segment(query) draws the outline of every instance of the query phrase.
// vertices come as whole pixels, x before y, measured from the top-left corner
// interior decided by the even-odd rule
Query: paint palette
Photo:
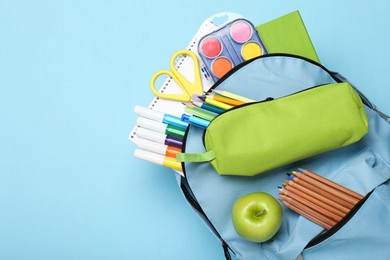
[[[217,30],[203,37],[198,44],[198,52],[209,73],[215,82],[222,77],[235,66],[245,61],[266,53],[266,50],[253,25],[248,20],[242,19],[238,19],[229,23]]]

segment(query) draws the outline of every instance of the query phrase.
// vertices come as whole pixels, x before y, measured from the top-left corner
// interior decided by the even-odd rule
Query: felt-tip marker
[[[167,157],[156,153],[139,149],[134,150],[134,156],[139,159],[140,159],[153,163],[161,165],[180,171],[179,173],[183,176],[181,163],[176,161],[176,159],[171,157]]]
[[[187,114],[183,114],[181,118],[184,122],[187,122],[192,125],[202,128],[207,128],[210,123],[210,121],[194,116],[191,116]]]
[[[186,123],[180,120],[180,118],[172,115],[163,113],[159,111],[154,110],[140,106],[135,106],[134,111],[137,115],[156,121],[176,126],[184,129],[188,127],[188,123]]]
[[[166,124],[156,121],[142,117],[137,118],[137,125],[144,128],[168,135],[180,138],[183,138],[185,134],[185,129],[171,125]]]
[[[137,132],[136,130],[136,135],[139,137],[152,141],[162,144],[163,144],[176,147],[181,149],[182,147],[182,139],[175,137],[174,137],[160,133],[148,129],[142,128],[138,128]]]
[[[156,142],[141,138],[138,138],[135,143],[140,148],[144,150],[156,153],[170,157],[172,157],[176,158],[176,154],[182,150],[179,148],[162,144]]]

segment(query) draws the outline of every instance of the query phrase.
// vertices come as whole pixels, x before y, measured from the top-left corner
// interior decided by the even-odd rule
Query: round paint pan
[[[261,46],[256,42],[251,41],[244,44],[241,49],[241,55],[245,61],[262,55],[263,54],[263,50]]]
[[[202,54],[206,57],[212,59],[220,55],[223,47],[220,41],[220,40],[215,37],[207,37],[203,39],[200,44],[200,48],[199,48]]]
[[[239,43],[243,43],[249,40],[252,36],[253,32],[252,27],[248,22],[241,20],[240,20],[233,23],[230,28],[230,35],[233,40]]]
[[[230,59],[229,59],[226,57],[218,57],[212,62],[211,66],[211,70],[214,75],[218,78],[220,78],[222,77],[229,71],[233,68],[233,64]]]

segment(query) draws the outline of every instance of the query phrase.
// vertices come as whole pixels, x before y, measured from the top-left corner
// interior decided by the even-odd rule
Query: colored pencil
[[[303,210],[299,208],[292,205],[286,201],[279,199],[284,205],[301,215],[310,220],[318,224],[324,228],[328,230],[333,226],[329,224],[312,215],[309,214]]]
[[[324,183],[331,187],[335,188],[360,200],[364,198],[362,195],[355,192],[330,180],[323,177],[319,175],[308,170],[302,169],[299,170],[303,172],[303,173],[312,178]]]
[[[225,110],[229,110],[229,109],[233,108],[233,106],[220,102],[208,97],[202,97],[204,96],[200,97],[199,98],[208,104],[218,107]]]
[[[301,170],[301,172],[293,171],[287,174],[290,178],[279,189],[280,201],[286,206],[312,221],[325,228],[329,229],[344,218],[348,213],[363,197],[363,196],[317,174],[308,170],[299,169]]]
[[[216,94],[210,94],[206,96],[215,100],[229,105],[236,106],[242,105],[246,103],[242,101],[229,98]]]
[[[297,189],[288,190],[284,187],[280,187],[279,190],[281,192],[285,195],[290,197],[293,198],[299,197],[304,199],[317,205],[337,215],[337,216],[344,217],[348,210],[344,211],[344,212],[337,208],[329,204],[324,202],[321,200],[309,195],[310,194],[301,191]]]
[[[331,226],[333,226],[338,222],[321,213],[299,202],[288,197],[285,197],[284,200],[291,205],[296,207],[306,212],[312,216],[314,216],[319,219],[323,222]]]
[[[307,175],[303,174],[299,172],[293,171],[293,174],[294,178],[301,179],[306,182],[310,184],[328,192],[354,205],[360,201],[360,200],[332,186],[330,186],[311,177]]]
[[[212,91],[223,96],[233,99],[241,101],[246,103],[255,102],[255,100],[244,97],[227,91],[219,90],[214,90]]]
[[[202,101],[203,102],[194,102],[196,101],[192,102],[194,105],[198,107],[214,113],[219,114],[223,113],[225,110],[218,107],[213,106]]]
[[[339,210],[345,214],[349,212],[350,209],[344,206],[339,204],[336,202],[313,191],[302,186],[298,185],[296,185],[296,183],[290,180],[288,183],[290,185],[283,185],[283,189],[284,188],[288,190],[297,190],[307,194],[312,197],[325,203]]]
[[[283,198],[287,198],[287,197],[300,203],[320,213],[325,216],[338,222],[339,221],[343,218],[331,212],[330,212],[316,204],[303,198],[299,196],[294,196],[294,197],[283,195],[285,194],[281,194],[279,195]]]
[[[313,185],[301,179],[295,177],[291,180],[294,182],[315,192],[336,202],[341,205],[348,208],[349,209],[353,208],[354,204],[351,203],[340,198],[320,187],[316,186]]]
[[[217,116],[217,114],[206,110],[195,106],[194,104],[190,103],[186,103],[185,112],[186,112],[195,116],[197,116],[206,120],[211,121]]]

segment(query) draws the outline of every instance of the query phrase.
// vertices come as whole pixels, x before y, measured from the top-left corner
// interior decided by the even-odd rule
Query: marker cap
[[[182,114],[181,119],[183,121],[188,123],[189,121],[190,115],[186,114]]]
[[[165,155],[168,148],[168,146],[164,144],[161,144],[156,142],[141,138],[138,138],[136,142],[137,146],[142,149],[148,151],[157,153],[163,155]]]
[[[164,156],[159,154],[154,153],[149,151],[139,150],[141,149],[136,149],[134,152],[134,156],[139,159],[147,161],[153,163],[161,165],[163,165],[164,161]]]
[[[144,128],[155,131],[161,133],[165,133],[167,126],[166,124],[156,121],[142,117],[138,117],[137,121],[137,125]]]
[[[143,128],[138,128],[137,133],[136,131],[137,136],[145,139],[160,143],[160,144],[164,144],[166,139],[166,135],[164,134],[163,134]]]
[[[179,117],[174,116],[167,114],[165,114],[163,120],[164,123],[174,125],[179,127],[185,129],[188,127],[188,123],[181,121]]]
[[[163,122],[164,117],[164,113],[147,108],[140,106],[136,105],[138,106],[135,106],[134,111],[137,115],[150,119],[156,121]]]

